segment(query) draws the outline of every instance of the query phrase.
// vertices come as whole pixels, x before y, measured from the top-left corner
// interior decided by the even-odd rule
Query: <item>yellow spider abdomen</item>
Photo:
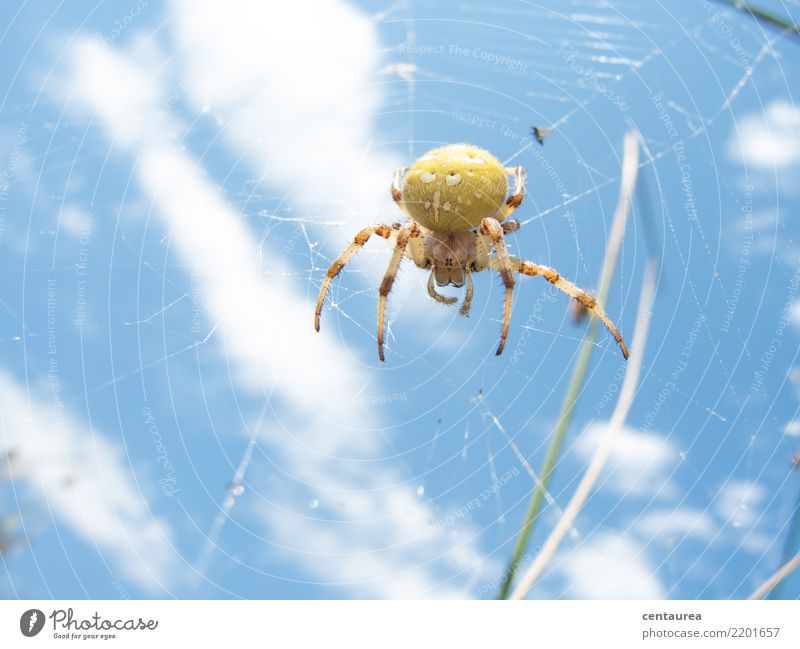
[[[500,162],[488,151],[469,144],[454,144],[429,151],[415,162],[406,176],[402,191],[403,202],[415,221],[427,229],[439,232],[452,232],[472,229],[478,226],[484,218],[497,215],[503,206],[508,188],[507,174]]]

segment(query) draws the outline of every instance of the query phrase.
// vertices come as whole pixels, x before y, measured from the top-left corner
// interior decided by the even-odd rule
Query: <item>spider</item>
[[[524,196],[526,172],[522,167],[506,168],[488,151],[469,144],[451,144],[428,152],[409,166],[395,171],[391,189],[392,198],[408,220],[401,224],[369,226],[360,231],[353,241],[331,265],[322,283],[315,310],[315,330],[319,331],[321,313],[325,297],[334,279],[374,233],[381,236],[393,246],[392,255],[379,289],[377,340],[379,361],[384,361],[384,326],[386,302],[402,259],[408,256],[420,269],[431,269],[426,288],[430,297],[443,304],[455,304],[458,298],[441,295],[434,286],[467,286],[459,314],[468,316],[474,291],[472,273],[488,270],[498,270],[505,288],[503,323],[496,355],[502,354],[508,334],[515,274],[543,277],[599,317],[619,344],[624,358],[628,359],[628,350],[622,338],[595,298],[564,278],[553,268],[510,256],[503,236],[520,228],[520,223],[507,218],[520,206]],[[513,177],[513,190],[507,198],[509,176]]]

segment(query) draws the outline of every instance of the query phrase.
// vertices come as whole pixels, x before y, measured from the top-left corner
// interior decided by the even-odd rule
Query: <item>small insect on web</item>
[[[435,288],[449,285],[467,288],[459,312],[463,317],[469,314],[474,288],[471,274],[485,270],[498,270],[505,288],[504,315],[497,355],[502,354],[508,333],[515,275],[541,276],[600,318],[620,346],[624,357],[628,359],[628,350],[621,336],[594,297],[565,279],[553,268],[510,256],[503,236],[520,228],[519,222],[508,219],[523,202],[526,172],[521,166],[506,168],[488,151],[469,144],[454,144],[429,151],[410,167],[396,170],[391,187],[392,198],[409,220],[401,224],[369,226],[360,231],[353,241],[331,265],[322,283],[315,310],[315,329],[319,332],[321,312],[325,297],[333,280],[374,233],[393,245],[393,253],[379,290],[377,341],[379,360],[384,361],[384,327],[386,303],[402,259],[408,256],[419,268],[430,270],[427,287],[430,297],[439,303],[454,304],[458,299],[441,295]],[[514,179],[510,195],[508,189],[508,176]]]
[[[544,145],[544,140],[549,134],[549,129],[542,127],[533,126],[531,129],[531,134],[534,138],[540,145]]]

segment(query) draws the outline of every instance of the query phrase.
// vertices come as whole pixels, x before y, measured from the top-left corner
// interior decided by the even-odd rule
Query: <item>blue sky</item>
[[[800,232],[793,216],[800,205],[799,43],[716,3],[601,2],[359,3],[329,0],[272,8],[252,0],[232,9],[213,2],[130,0],[87,7],[23,1],[3,4],[0,134],[0,432],[2,518],[15,545],[1,557],[0,592],[4,597],[356,598],[492,597],[530,498],[587,325],[573,324],[567,299],[531,277],[518,282],[507,352],[495,358],[503,296],[499,279],[479,274],[470,319],[427,298],[424,273],[406,263],[390,298],[387,361],[378,363],[374,337],[377,287],[390,253],[382,240],[372,241],[337,280],[318,335],[312,329],[314,301],[325,269],[360,227],[401,219],[388,194],[392,170],[445,142],[469,141],[528,171],[528,196],[516,216],[525,224],[508,242],[514,254],[553,266],[584,288],[596,285],[617,197],[623,134],[636,129],[642,142],[639,184],[606,310],[630,341],[646,259],[657,254],[661,265],[641,384],[607,471],[531,597],[720,598],[745,597],[779,566],[800,487],[791,459],[800,449],[798,338],[800,331]],[[598,445],[619,391],[624,362],[613,340],[602,330],[532,549],[544,542]],[[529,139],[532,125],[552,128],[542,147]],[[762,3],[800,19],[797,3]],[[798,597],[797,576],[780,593]]]

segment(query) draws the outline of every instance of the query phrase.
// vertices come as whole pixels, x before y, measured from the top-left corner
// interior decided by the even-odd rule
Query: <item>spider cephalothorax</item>
[[[317,332],[324,299],[333,279],[374,233],[393,243],[393,253],[379,290],[378,325],[378,352],[380,360],[384,360],[383,350],[385,305],[402,258],[409,257],[419,268],[430,269],[427,291],[434,300],[453,305],[457,298],[440,295],[433,286],[467,286],[460,310],[461,315],[468,315],[473,294],[472,273],[489,269],[498,271],[505,286],[504,316],[498,355],[502,353],[508,333],[515,274],[543,277],[598,316],[609,329],[627,359],[628,351],[619,333],[593,297],[562,277],[552,268],[509,256],[503,236],[519,228],[519,222],[506,220],[522,202],[525,189],[525,172],[522,167],[506,168],[488,151],[468,144],[455,144],[432,150],[417,160],[411,167],[397,170],[391,187],[392,197],[409,220],[401,224],[371,226],[360,231],[354,240],[332,264],[321,286],[315,313],[315,328]],[[513,189],[508,197],[508,176],[514,177]]]

